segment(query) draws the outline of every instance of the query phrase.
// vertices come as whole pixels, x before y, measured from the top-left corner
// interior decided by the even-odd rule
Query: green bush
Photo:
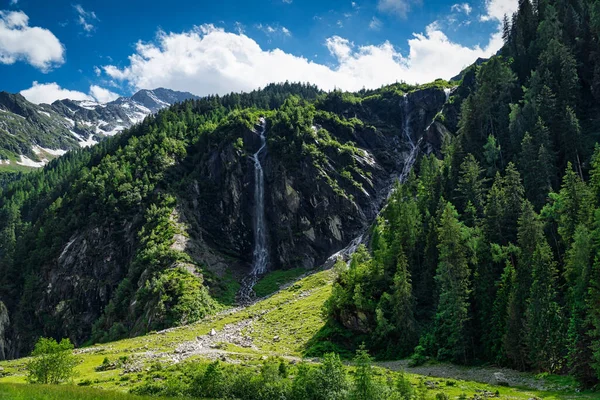
[[[31,356],[34,358],[26,365],[27,375],[27,379],[30,383],[51,384],[58,384],[69,380],[74,377],[74,368],[78,362],[77,358],[71,353],[74,347],[69,339],[62,339],[60,343],[51,338],[40,338],[36,344]]]

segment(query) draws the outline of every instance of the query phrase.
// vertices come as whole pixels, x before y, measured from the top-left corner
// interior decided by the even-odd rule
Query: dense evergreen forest
[[[446,137],[440,159],[433,154],[422,158],[418,167],[404,184],[400,184],[372,230],[370,248],[360,247],[348,267],[338,262],[339,277],[326,310],[334,322],[324,334],[339,341],[352,342],[338,327],[344,326],[363,333],[355,342],[368,336],[371,350],[383,357],[393,358],[412,355],[415,364],[431,358],[459,363],[494,363],[523,370],[570,373],[586,385],[596,385],[600,377],[600,146],[596,145],[600,128],[600,1],[521,0],[517,13],[504,20],[504,46],[496,57],[465,72],[459,91],[465,94],[456,135]]]

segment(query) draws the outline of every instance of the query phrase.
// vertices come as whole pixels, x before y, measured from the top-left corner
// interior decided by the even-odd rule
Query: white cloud
[[[198,95],[222,94],[234,91],[249,91],[272,82],[292,81],[297,82],[311,82],[326,90],[330,90],[336,87],[348,90],[358,90],[363,87],[374,88],[397,81],[425,83],[438,78],[450,78],[480,57],[489,57],[501,47],[502,41],[499,34],[495,34],[485,47],[476,46],[471,48],[452,42],[436,25],[429,25],[424,33],[415,34],[408,42],[410,52],[405,57],[388,41],[379,45],[359,46],[339,36],[330,37],[325,44],[336,61],[335,67],[317,63],[285,52],[279,49],[264,50],[252,39],[245,35],[228,32],[210,25],[204,25],[182,33],[171,33],[159,32],[155,43],[137,42],[136,52],[129,57],[129,65],[123,68],[107,65],[102,67],[105,73],[112,79],[128,83],[134,89],[165,87],[176,90],[189,91]]]
[[[18,61],[24,61],[45,72],[64,63],[64,47],[55,35],[49,30],[38,27],[29,27],[29,17],[24,13],[20,11],[0,11],[0,63],[5,64],[12,64]]]
[[[100,76],[102,72],[102,71],[98,66],[94,66],[94,74],[95,72],[96,76]]]
[[[82,26],[83,30],[88,34],[95,30],[95,26],[91,22],[95,20],[99,20],[98,19],[94,11],[85,11],[81,5],[78,4],[73,6],[78,14],[77,23]]]
[[[38,104],[44,103],[49,104],[53,103],[54,101],[63,99],[96,101],[102,103],[112,101],[119,97],[119,95],[96,85],[91,85],[88,94],[78,91],[65,89],[61,87],[56,83],[40,83],[34,81],[31,88],[23,90],[20,93],[28,100],[33,103]]]
[[[32,87],[20,92],[26,99],[35,104],[45,103],[50,104],[56,100],[62,99],[83,100],[92,100],[92,97],[82,92],[69,90],[61,88],[57,83],[53,83],[41,84],[34,80]]]
[[[16,5],[18,2],[18,0],[10,0],[10,5]]]
[[[518,7],[518,0],[486,0],[486,14],[481,16],[480,19],[483,21],[487,21],[494,20],[499,22],[503,20],[504,15],[508,15],[510,17],[513,13],[517,11]]]
[[[381,21],[378,18],[374,17],[373,17],[369,24],[369,29],[373,30],[377,30],[381,29],[382,25]]]
[[[402,18],[406,18],[407,14],[411,9],[413,5],[417,5],[421,4],[421,0],[379,0],[377,5],[377,9],[381,12],[392,14],[398,17]]]
[[[245,26],[241,23],[237,21],[236,21],[234,25],[235,27],[236,32],[238,32],[238,34],[243,34],[245,30]]]
[[[95,85],[91,85],[89,90],[89,94],[98,102],[105,103],[116,100],[120,96],[117,94],[99,86]]]
[[[290,4],[294,1],[292,0],[282,0],[283,2],[287,4]]]
[[[472,8],[468,3],[458,3],[453,5],[452,4],[451,11],[458,12],[463,12],[467,15],[470,15]]]
[[[255,27],[265,33],[266,35],[271,36],[279,35],[280,34],[286,36],[291,36],[291,32],[288,28],[276,26],[259,24],[255,26]],[[237,31],[239,34],[243,34],[243,29],[241,32],[238,28]],[[215,29],[213,25],[206,25],[211,27]]]

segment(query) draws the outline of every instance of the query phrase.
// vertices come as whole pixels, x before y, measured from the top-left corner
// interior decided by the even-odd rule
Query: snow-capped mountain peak
[[[171,105],[188,99],[199,98],[189,93],[159,88],[152,90],[142,89],[130,97],[121,97],[111,102],[101,103],[91,101],[59,100],[50,105],[44,104],[37,105],[29,102],[20,94],[0,93],[0,136],[4,133],[11,138],[11,147],[3,149],[0,145],[0,159],[4,165],[11,163],[29,166],[42,166],[59,153],[77,147],[86,147],[99,142],[103,137],[112,136],[140,122],[147,116]],[[50,150],[40,156],[39,148]],[[24,159],[32,161],[24,163]]]

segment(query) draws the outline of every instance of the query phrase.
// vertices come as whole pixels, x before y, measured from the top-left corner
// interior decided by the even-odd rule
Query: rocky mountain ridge
[[[30,167],[42,167],[51,159],[72,149],[94,145],[107,136],[112,136],[142,121],[145,117],[173,104],[189,99],[199,98],[191,93],[173,91],[168,89],[159,88],[154,90],[140,90],[130,97],[122,97],[107,103],[99,103],[91,101],[58,100],[51,104],[33,104],[19,94],[0,92],[0,167],[8,165]]]

